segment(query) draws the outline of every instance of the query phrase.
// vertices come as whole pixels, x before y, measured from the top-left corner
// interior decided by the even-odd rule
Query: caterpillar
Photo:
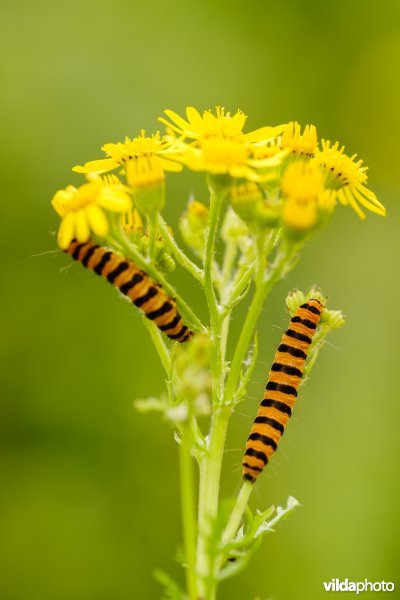
[[[254,483],[277,448],[280,439],[290,418],[297,396],[307,354],[321,316],[324,307],[320,301],[315,299],[310,299],[299,307],[296,313],[292,318],[289,327],[283,335],[281,342],[275,355],[262,401],[247,441],[242,465],[244,479]]]
[[[153,280],[131,260],[96,244],[91,239],[83,244],[74,239],[65,251],[69,256],[97,274],[105,278],[120,291],[123,295],[128,297],[145,315],[149,319],[153,321],[161,331],[171,339],[181,342],[185,342],[191,338],[193,334],[183,322],[177,309],[175,300],[168,296],[159,284]]]

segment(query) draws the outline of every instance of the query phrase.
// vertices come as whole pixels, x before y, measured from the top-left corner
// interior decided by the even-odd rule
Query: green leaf
[[[187,597],[178,583],[169,575],[160,569],[156,569],[153,573],[155,578],[164,588],[164,592],[161,600],[187,600]]]

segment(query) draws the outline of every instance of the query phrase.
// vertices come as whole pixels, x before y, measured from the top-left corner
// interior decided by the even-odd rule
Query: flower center
[[[205,162],[211,164],[238,165],[242,165],[246,163],[249,155],[249,149],[244,143],[239,140],[219,138],[214,137],[203,141],[202,140],[201,146]]]
[[[232,138],[239,137],[243,135],[242,131],[247,117],[242,112],[238,110],[234,116],[231,116],[230,113],[225,114],[224,108],[218,107],[216,109],[216,115],[212,115],[211,111],[206,111],[203,115],[203,131],[202,133],[204,138],[216,137],[223,138]]]
[[[343,186],[362,184],[368,180],[366,174],[367,168],[362,166],[362,160],[355,161],[356,155],[349,157],[344,152],[344,147],[340,148],[337,141],[332,147],[329,142],[323,141],[323,150],[318,153],[318,160],[321,166],[325,168],[328,172],[327,185],[335,188],[339,188]]]
[[[143,155],[152,155],[163,149],[166,145],[161,140],[160,134],[158,132],[151,137],[146,137],[144,130],[141,130],[141,135],[131,139],[127,137],[123,143],[113,143],[105,144],[102,148],[107,155],[121,165],[127,161]]]
[[[76,190],[65,205],[66,211],[76,211],[94,202],[99,193],[101,189],[101,182],[91,182],[82,185]]]
[[[324,181],[318,165],[302,161],[297,161],[288,167],[285,173],[282,183],[282,189],[286,198],[300,202],[306,202],[315,201],[323,188]]]

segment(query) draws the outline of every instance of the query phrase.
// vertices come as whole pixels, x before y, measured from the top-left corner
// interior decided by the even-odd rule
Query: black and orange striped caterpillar
[[[264,468],[275,451],[291,415],[297,396],[307,354],[321,316],[324,307],[318,299],[310,299],[299,307],[295,315],[291,320],[289,329],[284,333],[273,362],[262,401],[246,444],[246,449],[242,465],[243,469],[243,478],[253,483]]]
[[[80,262],[87,268],[92,270],[97,274],[105,278],[118,289],[124,295],[131,299],[134,304],[143,311],[146,317],[154,322],[161,331],[167,335],[170,339],[185,342],[191,338],[193,334],[183,322],[177,308],[175,300],[168,296],[160,285],[153,280],[131,260],[96,244],[91,240],[83,243],[73,240],[65,252],[71,255],[73,259]]]

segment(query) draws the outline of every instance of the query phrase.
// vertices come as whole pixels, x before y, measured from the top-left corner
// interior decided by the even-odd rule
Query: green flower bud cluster
[[[193,199],[190,199],[186,210],[181,216],[179,220],[179,226],[182,237],[187,245],[199,256],[203,256],[205,237],[205,232],[208,220],[208,208],[203,204]]]
[[[196,335],[184,348],[180,346],[176,350],[172,380],[172,384],[176,397],[185,399],[187,404],[191,407],[191,412],[197,416],[205,416],[210,414],[211,410],[210,398],[212,385],[212,381],[209,364],[209,357],[211,345],[210,338],[204,335]]]

